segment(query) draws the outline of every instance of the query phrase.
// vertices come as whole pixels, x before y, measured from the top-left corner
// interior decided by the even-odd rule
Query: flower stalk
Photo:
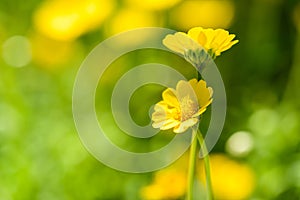
[[[203,156],[204,154],[204,166],[206,179],[207,195],[207,200],[211,200],[215,199],[213,197],[212,183],[211,182],[210,165],[209,156],[205,142],[201,132],[198,129],[197,134],[197,138],[200,144],[201,152]]]
[[[193,190],[195,174],[195,170],[197,150],[197,130],[198,129],[194,128],[192,130],[192,143],[190,149],[189,166],[188,172],[188,176],[187,193],[186,200],[193,200]]]

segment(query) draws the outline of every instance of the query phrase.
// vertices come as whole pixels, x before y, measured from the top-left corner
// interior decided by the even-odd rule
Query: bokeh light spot
[[[5,41],[2,47],[2,55],[4,60],[7,64],[12,66],[15,67],[22,67],[27,65],[31,60],[31,45],[29,41],[26,37],[17,35],[9,38]]]
[[[247,155],[253,148],[253,139],[250,133],[245,131],[239,131],[235,133],[227,140],[226,147],[226,149],[230,154],[238,157],[242,157]]]
[[[262,136],[271,135],[276,128],[278,124],[280,119],[278,114],[275,110],[267,109],[260,109],[262,110],[258,110],[255,112],[250,116],[248,124],[249,124],[249,128],[256,134]]]

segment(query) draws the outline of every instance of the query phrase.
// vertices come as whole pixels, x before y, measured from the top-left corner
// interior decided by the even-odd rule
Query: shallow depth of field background
[[[0,199],[7,200],[58,199],[111,200],[120,199],[128,200],[141,199],[141,189],[153,182],[153,173],[139,174],[122,173],[107,167],[99,162],[89,154],[82,144],[76,131],[72,116],[72,91],[77,71],[84,59],[95,46],[106,38],[123,31],[138,27],[156,26],[169,28],[180,31],[187,31],[190,27],[199,26],[226,29],[235,34],[240,42],[215,60],[222,75],[226,89],[228,101],[227,117],[223,132],[211,155],[223,155],[238,165],[246,166],[252,173],[253,184],[245,188],[239,184],[245,174],[237,168],[227,167],[217,181],[224,190],[232,192],[246,190],[250,190],[251,194],[243,198],[256,200],[271,199],[300,199],[300,56],[300,2],[296,0],[254,0],[250,1],[216,0],[183,1],[179,0],[119,0],[111,1],[99,0],[79,1],[57,0],[52,1],[28,0],[1,0],[0,5],[0,175]],[[135,139],[125,135],[116,128],[109,109],[111,92],[116,81],[129,69],[140,64],[154,62],[165,64],[180,70],[188,79],[195,75],[194,69],[181,58],[172,54],[149,49],[130,53],[118,59],[107,71],[97,91],[96,104],[97,113],[107,130],[108,137],[122,148],[137,152],[145,152],[162,147],[172,138],[172,134],[162,132],[153,139]],[[140,126],[149,122],[148,109],[154,103],[160,100],[163,87],[147,85],[136,91],[131,100],[129,108],[133,118]],[[221,162],[216,168],[225,169]]]

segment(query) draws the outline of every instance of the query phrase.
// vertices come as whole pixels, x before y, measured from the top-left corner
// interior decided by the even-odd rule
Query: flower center
[[[185,97],[181,99],[180,103],[181,115],[181,121],[184,121],[191,118],[198,110],[198,103],[193,101],[189,96],[185,96]]]

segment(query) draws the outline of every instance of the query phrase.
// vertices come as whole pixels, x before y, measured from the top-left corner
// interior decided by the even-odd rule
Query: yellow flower
[[[188,166],[187,164],[189,160],[189,154],[185,153],[176,161],[171,165],[161,170],[157,171],[154,175],[154,179],[151,184],[141,188],[140,195],[143,200],[165,200],[178,199],[184,195],[186,191],[187,185],[187,170]]]
[[[77,53],[80,53],[80,49],[79,45],[75,42],[71,41],[60,41],[51,39],[41,34],[40,34],[35,33],[30,35],[30,39],[32,46],[32,50],[33,62],[38,65],[38,66],[48,70],[55,70],[61,67],[66,67],[68,62],[73,59],[74,59],[74,55],[78,56]]]
[[[196,41],[202,46],[203,46],[205,50],[209,53],[211,52],[213,55],[218,56],[222,53],[221,52],[225,51],[231,48],[234,44],[238,43],[238,40],[232,40],[236,37],[235,36],[234,34],[229,34],[229,32],[223,29],[216,29],[214,30],[210,28],[206,29],[205,29],[201,27],[197,27],[193,28],[188,31],[188,35]]]
[[[145,11],[142,11],[134,8],[128,7],[129,8],[124,8],[120,10],[119,10],[117,14],[113,16],[108,26],[108,31],[110,35],[116,34],[125,31],[136,28],[158,26],[156,17],[153,13]]]
[[[173,128],[174,133],[181,133],[185,131],[190,127],[196,124],[199,120],[199,116],[206,111],[206,108],[211,104],[212,100],[212,88],[206,86],[206,82],[202,80],[198,81],[195,79],[193,79],[189,81],[184,81],[182,80],[177,83],[176,90],[172,88],[167,89],[162,93],[163,100],[157,103],[154,108],[154,112],[152,115],[153,124],[151,125],[155,128],[160,128],[161,130],[165,130]]]
[[[65,41],[69,41],[74,40],[85,33],[90,31],[99,27],[110,14],[114,7],[114,1],[96,0],[87,0],[83,1],[77,0],[72,1],[66,0],[49,0],[43,2],[40,7],[36,10],[33,16],[34,24],[37,31],[52,39],[56,40]]]
[[[185,171],[174,169],[173,169],[168,168],[163,170],[157,172],[155,175],[153,183],[141,189],[141,195],[142,199],[147,200],[166,200],[177,199],[185,194],[186,188],[186,175]]]
[[[165,39],[163,40],[163,44],[170,49],[176,52],[184,55],[185,57],[190,58],[192,53],[195,52],[198,54],[202,52],[201,50],[203,49],[213,58],[215,58],[221,54],[221,52],[225,51],[231,48],[234,44],[238,43],[238,40],[233,40],[236,36],[233,34],[229,34],[229,32],[223,29],[210,29],[212,28],[205,29],[201,27],[195,27],[190,29],[187,34],[182,32],[176,33],[173,35],[167,35]],[[197,65],[201,64],[199,60],[192,59],[186,59]],[[204,56],[202,55],[199,57],[201,58]]]
[[[145,10],[152,11],[159,11],[167,9],[172,7],[181,1],[181,0],[146,0],[140,1],[142,0],[125,0],[124,2],[139,9],[143,11]]]
[[[223,154],[212,154],[210,157],[210,165],[212,186],[214,194],[216,200],[241,200],[248,199],[254,189],[255,183],[255,176],[253,171],[248,165],[244,163],[240,163],[231,159]],[[198,169],[199,169],[199,177],[201,181],[205,183],[205,179],[203,161],[201,164]]]
[[[201,0],[195,1],[184,1],[170,11],[169,18],[170,16],[170,23],[179,29],[187,30],[193,27],[198,26],[216,28],[228,28],[231,24],[234,18],[235,12],[235,5],[234,1],[230,0]]]

